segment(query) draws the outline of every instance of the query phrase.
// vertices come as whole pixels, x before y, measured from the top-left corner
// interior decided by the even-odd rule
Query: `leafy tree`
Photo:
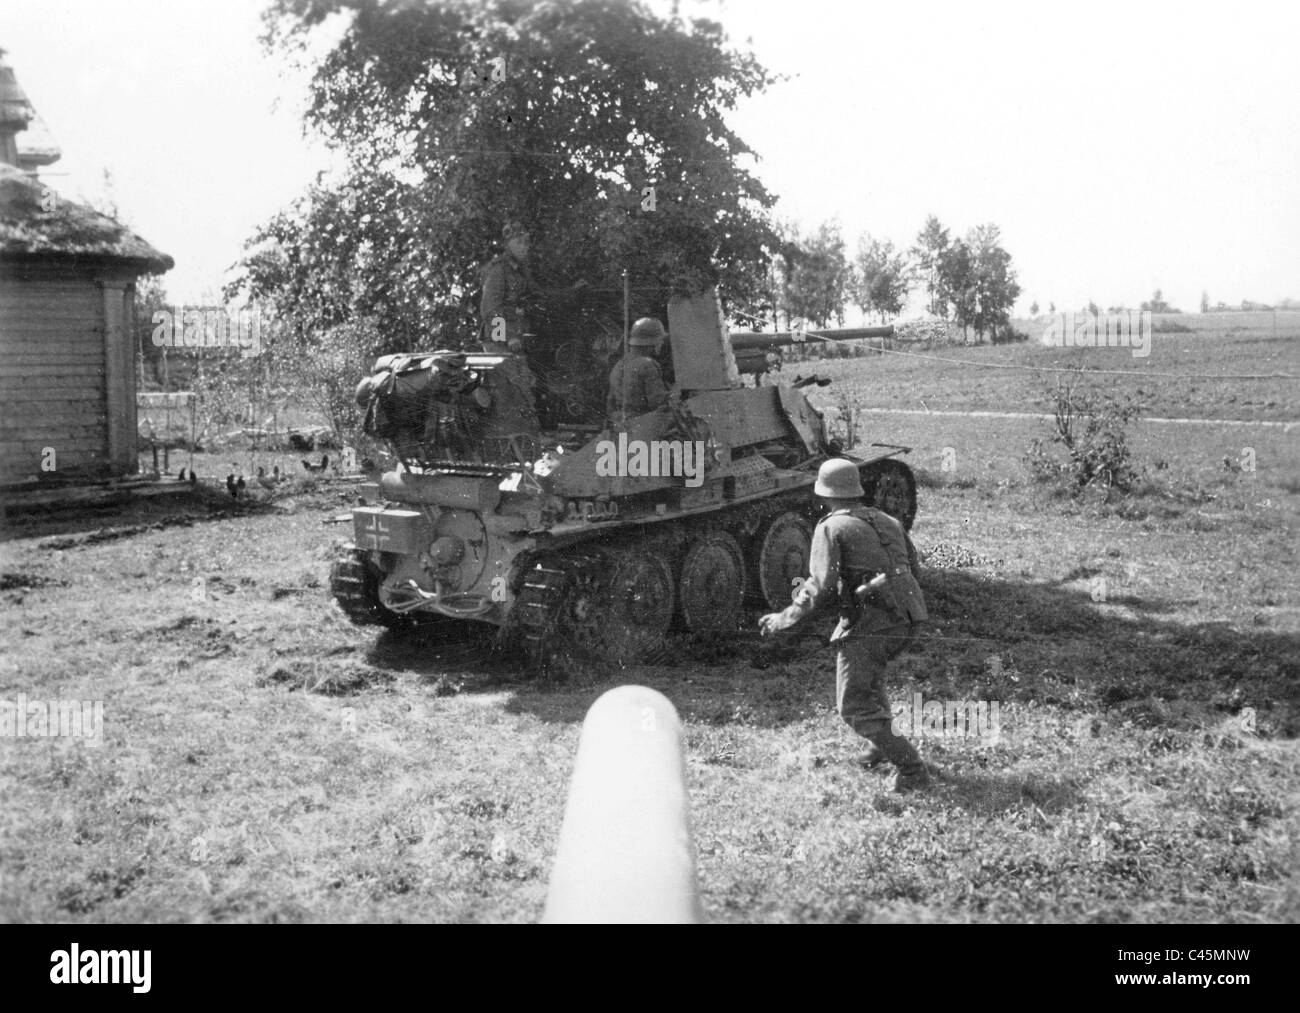
[[[936,216],[930,214],[910,251],[917,275],[923,279],[927,298],[926,311],[947,320],[949,301],[945,292],[943,265],[952,243],[948,229],[944,228]]]
[[[779,329],[784,314],[786,328],[790,326],[792,315],[790,308],[790,290],[792,263],[797,254],[800,232],[798,224],[790,221],[782,221],[775,226],[780,242],[769,262],[769,307],[775,324]]]
[[[1039,310],[1040,308],[1038,303],[1036,300],[1031,303],[1030,310],[1031,317],[1035,317],[1036,318],[1039,314]]]
[[[951,305],[954,318],[963,330],[963,338],[968,340],[969,328],[973,322],[977,306],[976,293],[975,257],[971,247],[963,239],[956,239],[944,250],[939,260],[939,295],[946,305]]]
[[[1199,309],[1201,313],[1208,313],[1210,310],[1210,303],[1207,291],[1203,290],[1201,296]]]
[[[838,224],[824,223],[809,237],[801,239],[797,229],[790,229],[782,253],[784,268],[783,304],[788,318],[801,318],[817,326],[827,326],[833,319],[842,325],[850,275],[844,243]]]
[[[739,161],[752,152],[723,119],[726,111],[775,80],[752,56],[731,48],[720,24],[708,19],[657,16],[645,3],[432,0],[423,4],[376,4],[367,0],[274,0],[266,15],[268,47],[308,61],[323,21],[341,15],[341,33],[315,69],[305,123],[344,156],[346,180],[335,184],[324,179],[251,238],[234,290],[273,297],[280,315],[313,334],[357,318],[373,322],[382,350],[464,345],[476,335],[480,269],[509,219],[531,229],[534,272],[540,284],[558,287],[582,278],[592,285],[584,306],[621,321],[621,272],[627,268],[634,292],[633,314],[662,311],[669,294],[718,283],[740,304],[761,298],[767,259],[778,241],[767,214],[774,199]]]
[[[1151,300],[1143,301],[1140,306],[1140,310],[1155,313],[1176,313],[1181,312],[1172,307],[1164,300],[1160,289],[1156,289]]]
[[[970,314],[970,321],[982,341],[985,335],[1008,325],[1011,310],[1021,291],[1011,264],[1011,256],[1000,246],[1000,231],[995,225],[987,224],[972,229],[966,240],[972,252],[972,275],[974,306]]]
[[[865,311],[879,313],[882,324],[889,316],[896,316],[901,313],[910,289],[911,280],[907,259],[903,253],[895,250],[891,242],[878,240],[867,236],[860,240],[858,254],[852,270],[850,289],[854,303]]]
[[[1100,309],[1094,301],[1090,299],[1086,308],[1088,313],[1095,317],[1100,316]]]
[[[164,383],[164,357],[166,349],[153,345],[152,336],[154,327],[153,320],[154,313],[168,308],[168,301],[162,277],[154,275],[139,278],[134,287],[133,314],[132,324],[136,349],[142,371],[147,369],[149,380],[160,386]]]

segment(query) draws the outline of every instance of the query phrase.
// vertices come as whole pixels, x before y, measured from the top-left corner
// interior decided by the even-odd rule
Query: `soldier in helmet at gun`
[[[916,577],[918,566],[915,549],[903,526],[891,516],[866,505],[857,465],[848,460],[834,459],[823,463],[814,489],[829,511],[814,530],[809,563],[810,572],[789,608],[760,618],[760,631],[765,637],[790,628],[823,606],[836,601],[841,618],[830,640],[836,645],[837,708],[843,720],[874,745],[863,760],[868,767],[888,760],[898,769],[893,788],[901,793],[929,787],[932,776],[909,740],[892,732],[892,713],[885,685],[887,664],[913,640],[917,624],[929,618]]]
[[[630,418],[653,411],[664,406],[668,400],[668,393],[657,358],[666,332],[660,321],[652,317],[645,317],[635,321],[628,338],[628,352],[615,365],[610,373],[607,400],[607,411],[614,424],[621,424]]]

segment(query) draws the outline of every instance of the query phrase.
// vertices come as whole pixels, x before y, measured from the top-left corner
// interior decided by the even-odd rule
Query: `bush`
[[[842,447],[847,450],[857,446],[858,442],[859,411],[860,403],[855,391],[841,388],[836,395],[837,421],[839,432],[835,432],[836,427],[833,423],[829,435],[833,437],[838,436]]]
[[[1047,394],[1055,403],[1055,431],[1049,438],[1037,437],[1032,440],[1024,459],[1034,479],[1041,483],[1053,485],[1075,498],[1090,488],[1104,489],[1107,501],[1118,495],[1130,494],[1141,475],[1132,460],[1126,430],[1143,408],[1127,394],[1121,397],[1081,388],[1078,376],[1062,381]],[[1054,444],[1064,447],[1067,455],[1063,459],[1052,449]]]
[[[360,456],[373,448],[360,432],[361,412],[355,401],[356,383],[370,372],[374,359],[373,348],[379,343],[378,332],[369,320],[350,321],[328,329],[310,330],[276,318],[263,326],[261,353],[252,357],[216,356],[200,361],[195,383],[201,439],[218,436],[227,428],[252,430],[256,446],[277,444],[291,424],[301,425],[303,417],[309,420],[304,433],[289,442],[296,449],[333,449],[352,444]],[[325,427],[309,424],[317,418]]]
[[[961,343],[961,328],[946,321],[935,319],[918,319],[901,322],[895,325],[895,338],[902,343],[914,343],[928,345]]]
[[[305,403],[309,404],[326,420],[340,443],[355,440],[361,426],[362,414],[354,396],[358,382],[370,373],[374,359],[374,350],[380,343],[379,333],[372,320],[362,319],[347,322],[312,333],[300,349],[282,346],[279,363]]]
[[[992,344],[1003,344],[1029,341],[1029,334],[1023,331],[1019,331],[1009,323],[993,329],[991,336]]]

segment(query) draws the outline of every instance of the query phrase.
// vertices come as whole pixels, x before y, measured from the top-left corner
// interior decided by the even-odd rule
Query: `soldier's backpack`
[[[902,621],[920,623],[929,620],[921,590],[911,569],[906,532],[896,519],[873,508],[862,507],[850,510],[848,514],[867,523],[875,532],[889,560],[889,568],[885,573],[885,582],[875,593],[879,600]]]

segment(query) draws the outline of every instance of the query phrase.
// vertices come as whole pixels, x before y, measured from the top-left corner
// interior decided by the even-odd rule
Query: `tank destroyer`
[[[399,628],[431,615],[490,625],[540,663],[559,645],[577,645],[620,665],[643,658],[674,628],[705,634],[735,629],[747,600],[773,611],[789,603],[793,585],[805,574],[817,508],[812,489],[818,466],[831,455],[856,461],[869,500],[910,527],[916,514],[916,481],[901,457],[910,448],[881,443],[844,449],[830,437],[824,417],[805,396],[814,379],[747,385],[742,378],[766,374],[775,350],[798,342],[842,340],[886,334],[891,328],[773,333],[729,333],[715,291],[667,305],[673,388],[667,406],[614,424],[606,419],[571,420],[542,429],[534,398],[535,377],[523,356],[440,351],[383,357],[357,390],[366,432],[387,444],[398,465],[362,488],[366,503],[352,512],[353,538],[331,569],[331,592],[352,622]]]

